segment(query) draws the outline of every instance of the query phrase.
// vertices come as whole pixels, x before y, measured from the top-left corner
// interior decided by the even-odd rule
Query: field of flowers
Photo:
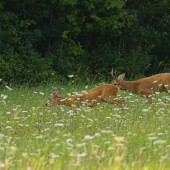
[[[115,169],[119,170],[143,169],[147,170],[154,169],[154,170],[169,169],[170,165],[170,141],[169,137],[170,131],[170,97],[168,93],[155,94],[153,100],[153,104],[148,107],[146,105],[147,99],[121,90],[118,97],[127,101],[126,105],[121,109],[116,105],[105,103],[100,104],[93,108],[89,108],[83,107],[78,109],[66,106],[46,107],[45,105],[51,93],[52,88],[61,88],[61,95],[66,97],[74,92],[93,88],[96,85],[87,86],[83,84],[76,85],[71,83],[67,85],[51,84],[28,88],[24,86],[13,88],[7,86],[0,90],[0,169],[24,169],[28,170],[67,169],[93,169],[110,170]]]

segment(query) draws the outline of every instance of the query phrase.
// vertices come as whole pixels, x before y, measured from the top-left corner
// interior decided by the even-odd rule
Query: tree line
[[[74,73],[84,76],[85,72],[89,74],[94,75],[101,73],[108,76],[112,68],[119,73],[126,73],[127,77],[131,78],[147,76],[161,72],[169,72],[170,68],[170,1],[166,0],[88,0],[1,0],[0,5],[0,76],[6,82],[15,81],[20,83],[25,81],[38,82],[48,79],[55,73],[59,79],[65,77],[69,74]]]

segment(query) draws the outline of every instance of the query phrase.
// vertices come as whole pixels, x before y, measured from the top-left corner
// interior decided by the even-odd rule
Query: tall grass
[[[170,130],[170,97],[167,93],[156,94],[153,100],[153,104],[148,107],[146,105],[146,98],[142,98],[138,96],[121,90],[118,97],[127,101],[123,109],[115,105],[107,103],[103,103],[93,108],[83,108],[77,109],[70,107],[60,105],[60,106],[50,108],[45,106],[48,98],[51,94],[51,88],[61,88],[61,96],[66,96],[70,93],[95,87],[95,83],[88,87],[88,84],[74,84],[74,78],[66,85],[61,85],[57,83],[37,86],[29,88],[25,86],[21,86],[13,89],[6,88],[0,89],[0,169],[25,169],[29,170],[38,169],[44,170],[51,169],[106,169],[110,170],[115,169],[143,169],[147,170],[154,169],[169,169],[170,163],[170,142],[169,138]]]

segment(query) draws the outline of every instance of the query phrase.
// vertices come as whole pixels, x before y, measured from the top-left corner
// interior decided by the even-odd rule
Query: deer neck
[[[136,81],[123,81],[121,86],[120,89],[123,90],[129,91],[136,94],[138,93],[137,87],[138,89],[138,85]]]

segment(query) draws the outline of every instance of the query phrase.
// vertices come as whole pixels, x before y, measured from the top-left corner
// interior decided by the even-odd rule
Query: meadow
[[[147,99],[131,93],[123,91],[119,91],[119,98],[127,101],[122,110],[118,105],[107,103],[98,104],[96,107],[90,108],[83,107],[77,108],[59,105],[55,107],[46,107],[47,99],[50,97],[52,88],[61,88],[61,96],[67,97],[74,92],[90,89],[101,84],[103,82],[89,85],[82,83],[78,84],[71,81],[67,85],[63,85],[56,83],[49,83],[35,87],[20,86],[18,87],[2,87],[0,91],[0,169],[38,170],[75,169],[81,170],[88,169],[97,170],[95,169],[108,170],[134,170],[138,169],[151,170],[156,170],[169,169],[170,165],[170,141],[169,137],[170,131],[170,95],[166,93],[158,93],[153,96],[153,105],[146,106]]]

